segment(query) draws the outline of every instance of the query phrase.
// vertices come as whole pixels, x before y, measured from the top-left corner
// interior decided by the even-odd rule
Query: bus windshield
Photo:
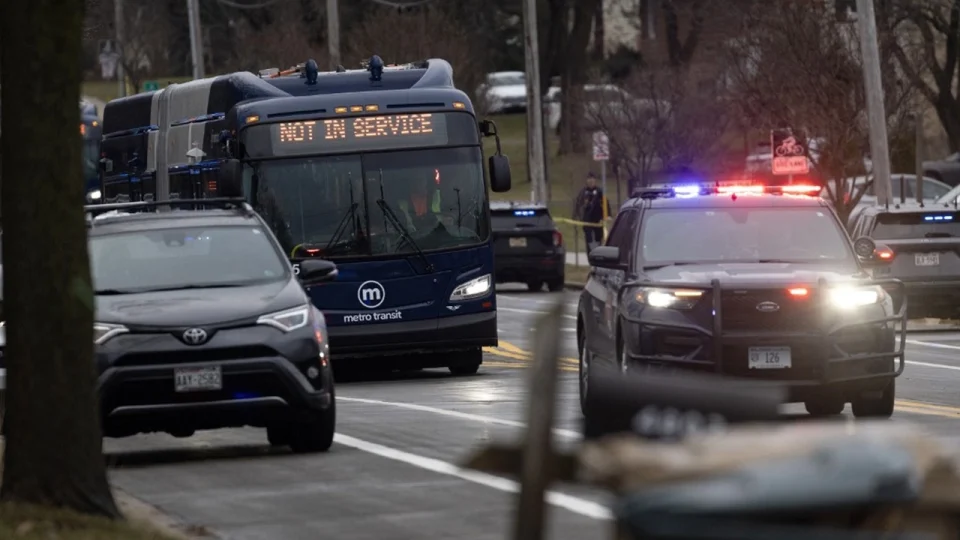
[[[247,162],[245,169],[245,192],[251,195],[255,206],[274,231],[285,251],[292,257],[315,255],[333,258],[376,256],[453,248],[476,244],[487,239],[489,227],[485,212],[486,196],[480,147],[465,147],[278,159]]]

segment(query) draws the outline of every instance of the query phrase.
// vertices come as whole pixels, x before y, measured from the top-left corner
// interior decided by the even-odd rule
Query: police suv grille
[[[769,331],[796,332],[815,331],[818,325],[817,302],[813,293],[803,298],[794,298],[789,295],[788,290],[784,289],[750,290],[737,290],[721,291],[721,318],[723,331]],[[758,305],[765,302],[775,303],[780,308],[775,311],[759,311]]]

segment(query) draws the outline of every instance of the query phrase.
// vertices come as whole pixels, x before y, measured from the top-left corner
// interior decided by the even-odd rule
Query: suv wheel
[[[291,427],[287,424],[272,424],[267,426],[267,438],[270,445],[275,447],[288,446],[290,442],[292,431]]]
[[[535,281],[527,281],[527,286],[531,292],[537,292],[541,290],[543,286],[543,281],[533,280]]]
[[[477,373],[482,362],[482,349],[478,348],[462,354],[462,358],[456,363],[449,366],[448,369],[453,375],[462,376],[472,375]]]
[[[299,421],[290,426],[289,445],[294,452],[301,453],[327,452],[332,445],[335,432],[335,421],[336,415],[335,402],[333,398],[330,405],[327,409],[318,411],[310,411],[306,420]],[[268,427],[268,439],[271,434]]]
[[[547,282],[548,290],[552,292],[562,291],[564,287],[564,278],[559,279],[551,280]]]
[[[819,417],[835,416],[842,413],[845,407],[846,403],[842,395],[836,392],[828,391],[818,391],[814,397],[804,402],[805,407],[810,416]]]
[[[879,396],[860,396],[852,401],[852,409],[855,417],[874,418],[888,418],[892,416],[895,406],[895,380],[891,380],[887,386]]]

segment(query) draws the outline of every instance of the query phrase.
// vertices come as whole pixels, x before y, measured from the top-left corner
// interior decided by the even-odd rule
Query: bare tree
[[[735,99],[731,104],[757,131],[765,132],[774,128],[791,128],[805,133],[818,141],[818,152],[810,155],[817,176],[826,183],[829,197],[843,219],[859,201],[864,188],[852,193],[845,180],[864,173],[864,157],[868,148],[868,127],[857,26],[836,24],[832,4],[804,2],[793,0],[775,0],[749,13],[744,20],[740,37],[727,43],[730,65],[727,75]],[[886,106],[891,141],[906,136],[909,93],[902,85],[888,84],[885,90]]]
[[[255,71],[266,68],[276,67],[282,70],[310,59],[316,60],[319,66],[327,66],[327,56],[325,48],[315,47],[311,42],[311,34],[303,19],[301,7],[295,2],[282,2],[271,5],[270,18],[265,20],[259,20],[256,28],[246,17],[235,17],[230,20],[234,31],[234,46],[228,68]]]
[[[151,76],[168,73],[171,65],[169,54],[169,45],[174,35],[173,27],[165,2],[155,1],[129,2],[124,3],[124,43],[120,44],[121,54],[119,61],[130,84],[136,92],[142,91],[142,83]],[[84,27],[84,39],[115,39],[114,2],[109,0],[86,0],[87,14]]]
[[[402,63],[436,57],[445,59],[453,66],[456,86],[472,97],[484,77],[487,57],[487,52],[476,45],[467,29],[461,27],[443,8],[428,6],[421,10],[412,12],[399,12],[395,10],[377,9],[347,33],[343,41],[345,48],[343,57],[355,65],[377,53],[387,63]]]
[[[17,134],[1,138],[4,178],[33,178],[35,182],[6,182],[2,184],[4,226],[3,259],[8,262],[2,275],[6,339],[7,383],[3,480],[0,495],[4,500],[56,506],[116,518],[120,516],[107,481],[98,408],[93,347],[94,301],[81,196],[80,144],[77,135],[81,74],[76,52],[80,49],[84,7],[84,0],[61,0],[44,2],[0,2],[0,24],[4,38],[0,68],[2,79],[2,120],[6,132]],[[34,286],[39,275],[43,276],[43,286]]]

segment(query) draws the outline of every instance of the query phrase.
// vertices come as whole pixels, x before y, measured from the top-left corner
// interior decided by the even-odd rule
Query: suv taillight
[[[556,247],[561,247],[563,243],[563,238],[562,234],[558,231],[554,231],[553,234],[553,245]]]

